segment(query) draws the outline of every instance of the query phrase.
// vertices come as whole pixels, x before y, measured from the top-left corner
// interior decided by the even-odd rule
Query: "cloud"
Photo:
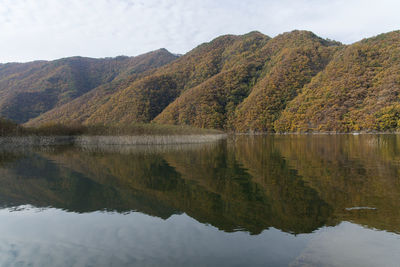
[[[254,30],[258,30],[272,37],[280,33],[296,29],[310,30],[323,37],[337,40],[348,43],[383,32],[394,30],[400,25],[400,17],[397,13],[400,8],[400,2],[393,0],[382,0],[378,1],[360,0],[347,1],[343,0],[251,0],[245,1],[229,0],[82,0],[0,0],[0,62],[17,61],[25,61],[37,59],[50,59],[78,55],[94,57],[101,57],[121,55],[135,55],[163,47],[177,53],[184,53],[203,42],[209,41],[217,36],[228,33],[241,34]]]

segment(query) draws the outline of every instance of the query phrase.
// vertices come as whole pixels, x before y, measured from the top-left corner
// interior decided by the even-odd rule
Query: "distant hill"
[[[21,123],[25,122],[46,112],[69,102],[102,85],[104,86],[111,83],[115,80],[119,80],[125,78],[133,79],[139,74],[150,69],[159,67],[178,58],[164,49],[163,49],[136,57],[126,57],[122,56],[114,58],[97,59],[78,57],[66,58],[49,62],[45,61],[40,61],[28,63],[12,63],[0,65],[0,115]]]
[[[244,35],[225,35],[201,45],[179,58],[164,49],[134,58],[94,59],[72,58],[49,62],[39,62],[0,65],[0,115],[31,126],[52,123],[72,123],[109,125],[154,122],[165,124],[190,125],[202,128],[213,128],[239,132],[270,132],[351,131],[372,130],[387,131],[400,130],[400,31],[387,33],[349,45],[343,45],[337,42],[321,38],[308,31],[292,31],[272,38],[255,31]]]

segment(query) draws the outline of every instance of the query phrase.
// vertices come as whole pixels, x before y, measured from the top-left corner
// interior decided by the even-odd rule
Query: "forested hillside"
[[[378,130],[382,131],[399,129],[400,125],[400,30],[361,41],[345,48],[338,52],[326,68],[320,73],[303,89],[301,94],[290,103],[275,125],[275,129],[280,132],[295,131],[339,131],[343,132],[365,130]]]
[[[252,130],[263,131],[273,131],[272,124],[289,101],[293,99],[304,85],[329,62],[330,57],[337,49],[336,43],[326,41],[309,32],[294,31],[277,37],[267,42],[244,58],[242,62],[229,70],[223,72],[204,83],[187,91],[156,118],[156,122],[185,124],[186,123],[201,127],[224,128],[229,130],[244,131]]]
[[[121,125],[152,122],[164,124],[189,125],[204,128],[212,128],[238,132],[299,132],[332,131],[342,132],[355,131],[400,131],[400,31],[387,33],[349,45],[343,45],[337,42],[321,38],[308,31],[292,31],[272,38],[255,31],[244,35],[225,35],[203,44],[178,58],[164,49],[134,58],[122,57],[101,60],[78,58],[63,59],[58,61],[0,65],[0,115],[19,122],[26,122],[30,126],[54,123],[94,125]]]
[[[230,35],[222,36],[209,43],[203,44],[171,63],[160,68],[153,73],[120,87],[111,97],[97,97],[95,105],[101,104],[93,112],[87,113],[86,112],[65,116],[66,110],[75,110],[72,107],[78,100],[46,114],[31,122],[30,125],[36,125],[43,122],[60,121],[64,123],[71,123],[75,120],[85,124],[109,124],[120,123],[124,124],[134,122],[148,122],[152,120],[185,91],[207,82],[215,76],[222,72],[232,69],[246,61],[246,57],[254,56],[252,52],[257,50],[259,46],[266,42],[269,38],[257,32],[253,32],[243,36],[236,36]]]
[[[140,73],[153,68],[159,67],[177,58],[164,49],[135,57],[128,57],[122,56],[114,58],[97,59],[77,57],[67,58],[49,62],[45,61],[40,61],[28,63],[10,63],[0,65],[0,115],[21,123],[38,116],[47,111],[67,103],[81,96],[99,86],[106,86],[115,80],[119,80],[123,77],[133,79]]]

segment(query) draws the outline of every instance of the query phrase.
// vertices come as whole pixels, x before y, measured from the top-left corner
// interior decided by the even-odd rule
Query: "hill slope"
[[[400,30],[364,40],[349,46],[335,54],[334,58],[323,71],[304,88],[302,93],[290,103],[275,125],[276,130],[281,132],[292,131],[335,131],[386,130],[400,129]]]
[[[201,127],[221,128],[239,131],[246,131],[250,130],[265,131],[272,130],[271,124],[285,106],[286,102],[290,101],[305,84],[328,63],[331,56],[337,48],[336,44],[322,39],[309,32],[303,31],[293,31],[293,32],[280,35],[258,47],[240,64],[187,91],[173,103],[169,106],[156,118],[156,122],[180,124],[189,124]]]
[[[228,69],[233,68],[245,61],[246,56],[252,56],[251,50],[256,50],[260,44],[267,41],[269,37],[256,32],[243,36],[236,36],[230,35],[222,36],[209,43],[203,44],[171,63],[142,78],[120,87],[110,98],[98,97],[96,101],[96,106],[101,103],[98,108],[89,114],[85,113],[73,118],[85,124],[108,124],[117,123],[148,122],[154,119],[166,107],[184,92],[205,82],[216,75]],[[53,112],[48,113],[29,123],[34,125],[55,120],[67,123],[72,123],[71,116],[64,116],[66,110],[72,109],[72,103],[61,108],[57,113]],[[243,43],[250,39],[247,46]]]
[[[174,61],[174,56],[163,50],[159,50],[170,55],[156,56],[157,60],[148,60],[148,67],[135,71],[135,64],[125,65],[117,75],[105,72],[104,76],[91,78],[90,73],[80,72],[92,86],[60,86],[55,97],[36,81],[40,96],[31,95],[23,109],[10,109],[6,104],[0,105],[0,114],[12,119],[23,117],[27,112],[32,119],[26,124],[34,126],[46,123],[81,123],[86,125],[97,124],[109,125],[154,122],[165,124],[190,125],[205,128],[214,128],[240,132],[294,132],[319,131],[400,130],[400,32],[391,32],[350,45],[343,45],[337,42],[323,39],[308,31],[294,31],[271,38],[255,31],[244,35],[225,35],[199,46]],[[30,68],[44,68],[49,63],[39,61],[25,65],[11,65],[7,71],[0,64],[0,84],[11,76],[13,69],[19,76],[15,80],[24,81],[23,77],[30,77]],[[77,76],[72,75],[65,84],[79,84]],[[41,102],[50,103],[43,108]]]
[[[130,77],[134,76],[151,68],[159,67],[177,58],[166,50],[159,50],[147,54],[136,57],[122,57],[99,59],[76,57],[62,59],[48,62],[46,61],[40,61],[28,63],[12,63],[0,65],[0,115],[18,122],[24,122],[56,107],[63,105],[101,85],[107,84],[125,74],[129,74]]]

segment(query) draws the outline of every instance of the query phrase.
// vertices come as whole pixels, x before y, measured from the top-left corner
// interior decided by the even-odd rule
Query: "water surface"
[[[319,135],[315,136],[241,136],[217,143],[173,146],[140,146],[70,147],[0,149],[0,266],[7,266],[397,266],[400,261],[400,136],[392,135]]]

